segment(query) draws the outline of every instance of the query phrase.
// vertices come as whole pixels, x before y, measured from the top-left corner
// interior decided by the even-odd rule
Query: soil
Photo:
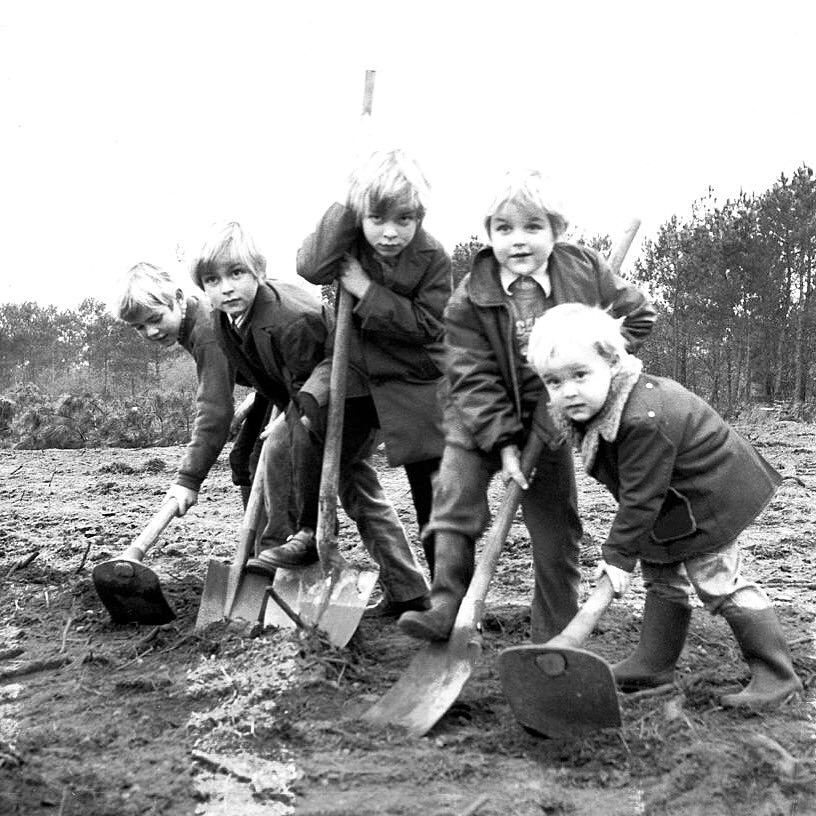
[[[500,650],[528,639],[531,578],[529,543],[518,519],[510,534],[487,600],[481,655],[459,698],[431,731],[421,738],[365,723],[360,716],[389,689],[422,646],[399,633],[392,621],[364,619],[348,646],[337,650],[317,633],[223,622],[195,632],[194,623],[209,557],[229,561],[237,540],[242,507],[221,456],[192,512],[171,524],[145,562],[156,571],[177,618],[164,626],[114,625],[94,590],[91,568],[117,554],[157,509],[183,449],[0,451],[0,814],[71,816],[315,814],[414,814],[476,816],[563,814],[754,814],[816,814],[816,764],[814,619],[816,615],[816,426],[778,420],[739,428],[786,477],[771,505],[743,536],[745,571],[762,583],[776,605],[806,690],[804,698],[767,713],[744,713],[719,706],[719,695],[747,681],[747,667],[725,622],[696,607],[675,685],[653,694],[619,695],[623,726],[559,738],[540,738],[517,725],[502,691],[496,665]],[[637,642],[643,603],[643,587],[637,576],[628,594],[610,607],[585,646],[610,662],[623,658]],[[581,505],[585,529],[582,567],[586,594],[615,505],[599,486],[580,477]],[[387,469],[380,460],[380,474],[409,531],[415,532],[408,488],[401,470]],[[365,560],[353,526],[341,517],[341,545],[349,558]],[[502,486],[495,484],[491,498],[498,503]]]

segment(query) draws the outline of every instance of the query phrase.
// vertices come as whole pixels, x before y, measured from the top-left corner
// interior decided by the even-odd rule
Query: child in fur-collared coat
[[[530,337],[528,358],[547,388],[554,422],[566,431],[580,451],[586,472],[608,488],[620,504],[604,547],[598,572],[607,574],[618,598],[625,592],[638,559],[647,591],[641,636],[636,652],[612,668],[618,684],[625,692],[670,682],[686,638],[690,616],[689,597],[692,587],[710,612],[722,614],[732,629],[751,670],[751,681],[742,692],[722,696],[723,706],[772,707],[801,691],[802,685],[794,671],[785,637],[771,603],[761,588],[741,573],[738,537],[769,502],[782,477],[704,401],[670,379],[645,375],[640,361],[628,354],[617,322],[602,310],[575,303],[555,307],[536,322]]]

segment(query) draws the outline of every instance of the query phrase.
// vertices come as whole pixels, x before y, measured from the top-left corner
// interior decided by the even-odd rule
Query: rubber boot
[[[685,643],[691,615],[690,607],[666,599],[652,592],[646,592],[642,629],[638,646],[630,656],[612,667],[613,674],[620,690],[625,693],[658,686],[673,682],[676,664]]]
[[[474,543],[468,537],[457,533],[440,531],[435,533],[434,555],[435,571],[430,593],[430,608],[425,611],[407,611],[399,617],[398,626],[405,633],[424,640],[441,641],[449,637],[462,599],[466,593],[474,571]]]
[[[790,652],[780,623],[773,608],[757,610],[737,606],[731,603],[723,606],[721,612],[733,631],[751,672],[750,682],[740,693],[722,695],[721,704],[726,707],[744,706],[753,709],[769,708],[779,705],[792,696],[802,692],[803,687],[793,668]]]

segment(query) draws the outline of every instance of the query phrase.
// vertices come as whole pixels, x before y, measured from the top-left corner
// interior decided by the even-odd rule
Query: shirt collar
[[[546,297],[550,297],[552,285],[545,266],[541,268],[529,276],[540,285]],[[502,287],[507,294],[511,294],[510,287],[520,275],[507,271],[504,267],[500,267],[500,279]]]

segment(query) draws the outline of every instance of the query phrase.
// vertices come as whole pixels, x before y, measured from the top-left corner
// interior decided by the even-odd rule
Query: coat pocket
[[[656,521],[651,532],[651,539],[658,543],[666,543],[692,535],[698,530],[689,500],[675,489],[670,487],[668,491]]]

